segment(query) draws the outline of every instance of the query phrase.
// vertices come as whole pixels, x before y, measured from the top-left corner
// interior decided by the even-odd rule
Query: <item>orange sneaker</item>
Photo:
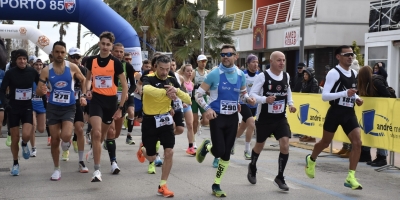
[[[48,137],[47,140],[47,146],[51,146],[51,137]]]
[[[174,193],[168,189],[166,184],[162,185],[164,186],[159,186],[158,191],[158,195],[166,197],[174,197]]]
[[[143,143],[141,143],[139,148],[137,152],[137,157],[140,163],[144,163],[146,158],[144,156],[142,151]]]
[[[188,154],[194,156],[196,155],[196,152],[193,147],[191,147],[187,149],[186,152]]]

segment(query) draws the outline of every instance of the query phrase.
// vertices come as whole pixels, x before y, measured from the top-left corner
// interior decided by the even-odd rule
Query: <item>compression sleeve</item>
[[[205,110],[208,111],[206,110],[210,109],[210,107],[206,102],[203,97],[206,93],[206,91],[200,87],[199,87],[196,92],[195,95],[195,99],[198,104]]]
[[[325,101],[329,101],[337,99],[343,97],[347,97],[347,91],[343,91],[335,93],[331,93],[331,89],[332,90],[335,83],[340,78],[339,71],[338,73],[336,69],[335,71],[334,69],[329,71],[326,77],[326,81],[324,87],[322,95],[322,100]]]

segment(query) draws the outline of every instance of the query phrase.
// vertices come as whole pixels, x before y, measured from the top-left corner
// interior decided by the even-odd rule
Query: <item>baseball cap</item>
[[[70,47],[68,54],[71,55],[75,55],[76,54],[81,55],[81,52],[79,48],[73,47],[71,49]]]
[[[35,58],[33,61],[34,65],[37,61],[38,62],[44,63],[43,62],[40,58]]]
[[[204,55],[199,55],[197,59],[197,61],[206,60],[207,60],[207,57]]]
[[[33,60],[37,59],[37,57],[33,55],[31,55],[30,57],[29,55],[28,61],[35,61]]]

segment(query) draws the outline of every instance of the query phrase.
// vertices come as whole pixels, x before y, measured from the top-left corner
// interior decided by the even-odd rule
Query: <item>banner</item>
[[[257,26],[253,27],[253,50],[264,49],[267,47],[267,26],[265,25],[255,25]]]
[[[134,68],[135,71],[140,71],[142,66],[142,62],[141,47],[132,47],[128,48],[125,48],[125,53],[130,53],[132,57],[131,63]]]
[[[299,46],[300,42],[300,29],[298,28],[294,28],[296,29],[290,29],[285,31],[284,36],[284,47],[292,47]]]
[[[363,97],[364,103],[362,106],[355,106],[356,115],[361,131],[361,138],[364,146],[386,149],[391,151],[400,152],[400,116],[395,114],[395,112],[400,110],[400,100],[392,98],[379,98]],[[293,98],[297,112],[293,114],[287,110],[287,116],[291,129],[292,133],[302,134],[315,137],[322,138],[323,130],[323,126],[326,114],[330,106],[329,102],[322,101],[321,94],[315,94],[293,93]],[[333,140],[345,142],[350,142],[346,135],[339,125]]]

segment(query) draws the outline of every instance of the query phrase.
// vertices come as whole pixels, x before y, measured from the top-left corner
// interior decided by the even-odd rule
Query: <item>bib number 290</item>
[[[237,112],[238,108],[237,108],[238,106],[236,101],[228,101],[222,100],[221,103],[220,113],[222,114],[226,114],[229,115],[234,113]]]

